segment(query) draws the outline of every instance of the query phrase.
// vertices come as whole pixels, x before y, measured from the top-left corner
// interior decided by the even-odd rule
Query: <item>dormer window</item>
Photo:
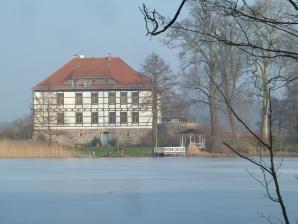
[[[90,87],[90,80],[85,80],[83,81],[84,87]]]
[[[95,77],[91,77],[89,78],[83,78],[75,80],[71,80],[72,82],[72,87],[75,88],[77,86],[81,86],[82,84],[85,88],[90,87],[93,85],[102,84],[112,84],[117,82],[111,78],[107,77],[101,77],[99,78]]]
[[[71,82],[72,88],[75,89],[77,85],[77,81],[74,79],[72,79]]]

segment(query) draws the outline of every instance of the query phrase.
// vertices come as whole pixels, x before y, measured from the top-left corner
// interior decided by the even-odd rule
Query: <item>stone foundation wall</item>
[[[152,137],[151,129],[144,129],[139,128],[127,129],[122,129],[73,129],[55,130],[51,130],[52,141],[60,144],[72,146],[79,145],[86,145],[90,144],[93,139],[96,138],[102,140],[104,134],[109,134],[109,142],[117,145],[138,146],[136,145],[146,146],[150,146]],[[34,130],[34,140],[49,140],[49,135],[47,130]]]
[[[94,138],[98,138],[102,142],[102,137],[104,133],[108,133],[110,141],[110,143],[115,143],[115,145],[138,146],[151,146],[152,142],[152,130],[149,128],[130,128],[106,129],[103,128],[99,129],[72,129],[56,130],[52,130],[52,141],[65,145],[69,145],[73,146],[78,145],[86,145],[91,143]],[[181,124],[158,124],[158,146],[179,146],[180,142],[180,137],[177,133],[182,131],[188,129],[192,128],[200,130],[207,130],[202,125],[195,123],[185,123]],[[47,130],[34,130],[34,139],[38,140],[39,139],[44,140],[48,139]]]

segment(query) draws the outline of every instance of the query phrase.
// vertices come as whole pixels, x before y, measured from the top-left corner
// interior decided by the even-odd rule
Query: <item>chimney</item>
[[[107,57],[106,58],[108,63],[111,61],[112,57],[111,53],[108,53]]]

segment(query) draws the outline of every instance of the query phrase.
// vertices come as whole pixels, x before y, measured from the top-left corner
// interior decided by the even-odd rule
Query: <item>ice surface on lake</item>
[[[265,219],[260,218],[258,212],[278,218],[279,212],[278,207],[263,196],[264,191],[248,174],[246,169],[259,175],[258,170],[243,160],[236,158],[164,158],[154,159],[150,158],[138,159],[129,158],[113,159],[22,159],[0,160],[0,222],[8,224],[32,224],[36,223],[49,224],[97,224],[120,223],[137,224],[146,223],[151,224],[168,223],[172,224],[213,223],[245,224],[258,223],[267,223]],[[298,218],[298,180],[294,178],[298,173],[298,158],[285,158],[281,170],[281,185],[292,223]]]

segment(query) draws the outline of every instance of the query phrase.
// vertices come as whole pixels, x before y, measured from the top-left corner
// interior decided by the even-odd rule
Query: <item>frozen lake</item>
[[[142,159],[124,158],[114,159],[16,159],[0,160],[0,222],[7,224],[84,224],[101,224],[115,223],[142,224],[167,223],[174,224],[209,223],[225,223],[234,224],[269,223],[264,219],[260,218],[259,212],[278,218],[279,211],[275,205],[263,196],[264,191],[247,173],[246,168],[252,171],[257,171],[249,163],[237,158],[161,158],[157,159],[147,158]],[[281,185],[292,223],[298,218],[298,180],[294,178],[298,173],[298,158],[285,158],[281,170]]]

